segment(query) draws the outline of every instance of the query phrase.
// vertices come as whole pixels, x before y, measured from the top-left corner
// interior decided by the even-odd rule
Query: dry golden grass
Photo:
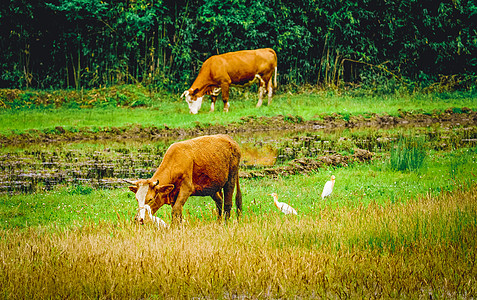
[[[273,212],[259,217],[246,217],[239,222],[232,221],[225,225],[197,220],[191,220],[181,228],[157,230],[151,225],[137,226],[126,220],[72,227],[68,229],[48,227],[0,231],[0,278],[1,294],[4,299],[59,298],[206,298],[210,299],[287,298],[344,298],[349,297],[422,298],[431,296],[445,298],[471,298],[477,296],[476,238],[477,234],[477,186],[470,190],[412,200],[405,203],[382,205],[373,204],[366,207],[329,209],[311,214],[292,217]]]

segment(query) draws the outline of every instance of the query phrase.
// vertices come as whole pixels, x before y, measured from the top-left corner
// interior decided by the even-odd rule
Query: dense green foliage
[[[211,55],[236,50],[269,47],[276,49],[279,59],[280,83],[302,84],[306,83],[334,86],[341,82],[358,82],[364,85],[386,82],[385,88],[393,90],[395,83],[419,80],[429,82],[441,75],[460,89],[475,85],[477,61],[477,6],[473,0],[436,1],[422,0],[385,1],[381,0],[343,1],[315,0],[297,1],[271,0],[256,1],[238,0],[185,1],[155,0],[98,1],[94,0],[52,0],[44,1],[8,0],[0,8],[0,46],[2,50],[0,57],[0,87],[23,88],[87,88],[124,83],[140,82],[147,86],[179,91],[191,83],[203,61]],[[458,74],[458,78],[447,76]]]

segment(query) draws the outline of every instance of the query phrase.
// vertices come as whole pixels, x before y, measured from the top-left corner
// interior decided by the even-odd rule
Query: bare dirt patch
[[[147,138],[153,140],[168,137],[174,138],[223,133],[260,132],[286,130],[297,130],[309,131],[322,129],[343,127],[347,128],[364,127],[382,128],[396,126],[421,126],[437,123],[447,123],[455,125],[475,125],[477,121],[477,112],[467,108],[463,108],[456,112],[451,108],[443,112],[426,113],[418,112],[400,112],[398,116],[392,116],[385,114],[374,114],[350,116],[345,116],[334,113],[330,115],[318,116],[313,120],[304,120],[301,116],[281,115],[270,117],[264,117],[248,116],[242,117],[240,121],[226,125],[214,124],[205,124],[197,122],[193,128],[175,128],[137,125],[125,127],[105,127],[98,129],[85,128],[65,129],[59,126],[52,130],[43,131],[37,130],[30,130],[20,134],[0,135],[0,145],[19,145],[29,143],[62,142],[86,140],[120,139]]]

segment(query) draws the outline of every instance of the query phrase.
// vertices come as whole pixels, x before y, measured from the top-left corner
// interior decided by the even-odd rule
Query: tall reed
[[[191,220],[180,228],[157,230],[150,224],[141,227],[124,220],[77,226],[66,229],[52,226],[0,231],[0,293],[5,298],[112,298],[291,298],[295,297],[318,298],[358,297],[411,298],[437,297],[468,298],[477,296],[477,244],[477,187],[473,186],[470,191],[456,191],[435,197],[427,196],[401,203],[385,205],[371,204],[365,206],[330,208],[294,217],[272,212],[260,216],[246,215],[240,222],[231,221],[225,225],[209,221]]]

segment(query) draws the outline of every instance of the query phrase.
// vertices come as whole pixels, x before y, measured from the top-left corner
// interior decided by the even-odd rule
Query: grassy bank
[[[318,210],[294,218],[270,212],[260,215],[246,215],[241,222],[230,222],[227,226],[205,221],[190,222],[182,228],[160,231],[148,226],[136,226],[126,220],[92,222],[66,229],[62,227],[32,227],[26,230],[0,230],[1,265],[0,282],[2,297],[10,299],[23,298],[215,298],[339,298],[343,297],[386,298],[473,298],[477,292],[476,246],[477,222],[477,190],[474,185],[469,191],[456,190],[436,196],[420,196],[404,203],[385,206],[375,203]]]
[[[255,108],[257,97],[255,93],[249,92],[236,92],[230,99],[231,108],[229,113],[223,113],[221,100],[217,105],[215,113],[209,113],[210,101],[205,99],[201,110],[198,115],[189,115],[186,102],[177,95],[169,94],[157,94],[151,95],[144,91],[140,94],[141,100],[130,101],[123,105],[114,100],[118,97],[128,99],[136,97],[132,92],[122,94],[117,91],[120,96],[114,98],[103,96],[98,92],[92,94],[88,105],[73,104],[69,103],[58,105],[51,104],[46,100],[37,104],[33,101],[27,105],[17,105],[15,109],[0,109],[0,134],[22,133],[30,129],[43,130],[54,130],[58,125],[66,129],[89,127],[93,128],[112,127],[122,127],[138,124],[162,128],[166,125],[173,128],[188,128],[194,126],[199,122],[205,124],[226,124],[239,121],[244,116],[263,116],[290,115],[299,116],[305,120],[321,119],[326,115],[337,113],[346,119],[353,115],[368,114],[387,114],[393,116],[399,115],[401,111],[426,113],[443,112],[447,109],[454,109],[457,113],[466,107],[477,111],[477,99],[475,94],[471,93],[431,94],[399,94],[379,96],[355,96],[330,92],[321,92],[294,94],[282,93],[274,96],[272,106],[263,105],[260,109]],[[144,105],[132,105],[138,102]]]

